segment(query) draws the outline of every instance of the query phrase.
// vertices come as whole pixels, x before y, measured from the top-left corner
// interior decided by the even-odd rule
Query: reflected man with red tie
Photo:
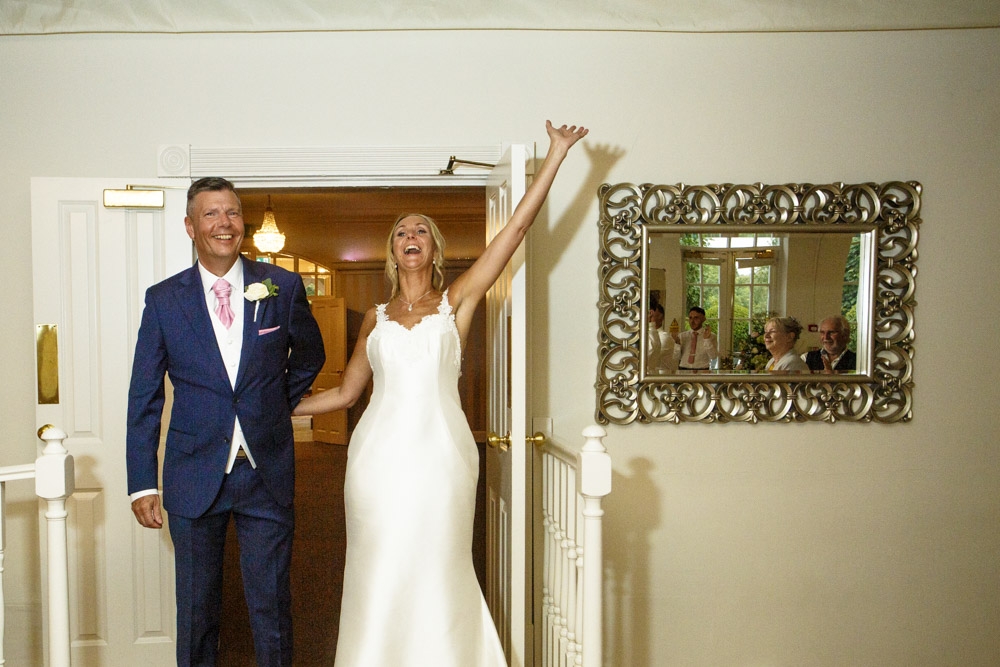
[[[680,345],[680,355],[678,365],[678,370],[709,370],[712,360],[718,357],[717,339],[712,333],[709,327],[704,325],[706,318],[706,311],[698,305],[690,309],[688,318],[690,329],[679,333],[671,334],[676,343]]]

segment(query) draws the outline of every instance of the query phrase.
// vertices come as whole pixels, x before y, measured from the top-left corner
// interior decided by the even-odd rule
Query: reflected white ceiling
[[[189,0],[1,0],[0,5],[0,35],[18,35],[97,32],[151,32],[155,33],[312,31],[439,30],[493,29],[685,32],[830,31],[1000,27],[1000,0],[360,0],[205,0],[196,3]]]

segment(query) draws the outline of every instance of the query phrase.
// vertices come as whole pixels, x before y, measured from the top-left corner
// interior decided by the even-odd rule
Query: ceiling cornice
[[[190,0],[151,0],[129,3],[100,0],[4,0],[0,5],[0,35],[43,35],[73,33],[173,33],[482,30],[627,31],[658,32],[797,32],[943,29],[1000,27],[1000,2],[993,0],[620,0],[611,3],[606,0],[489,0],[367,0],[363,2],[330,2],[326,0],[215,0],[193,4]]]

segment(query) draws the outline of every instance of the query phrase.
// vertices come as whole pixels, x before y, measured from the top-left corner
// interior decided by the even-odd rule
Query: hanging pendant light
[[[254,233],[253,242],[255,246],[260,252],[267,253],[277,253],[283,248],[285,240],[285,235],[278,230],[271,204],[270,195],[268,195],[268,202],[265,210],[263,223],[260,229]]]

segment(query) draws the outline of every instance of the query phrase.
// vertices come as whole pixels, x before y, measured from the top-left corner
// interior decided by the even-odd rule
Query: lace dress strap
[[[388,317],[386,314],[386,308],[388,304],[384,303],[385,304],[376,304],[376,310],[377,322],[384,322],[388,321]]]
[[[452,314],[452,308],[448,299],[448,288],[446,288],[442,294],[442,297],[438,307],[438,314],[448,316]]]

